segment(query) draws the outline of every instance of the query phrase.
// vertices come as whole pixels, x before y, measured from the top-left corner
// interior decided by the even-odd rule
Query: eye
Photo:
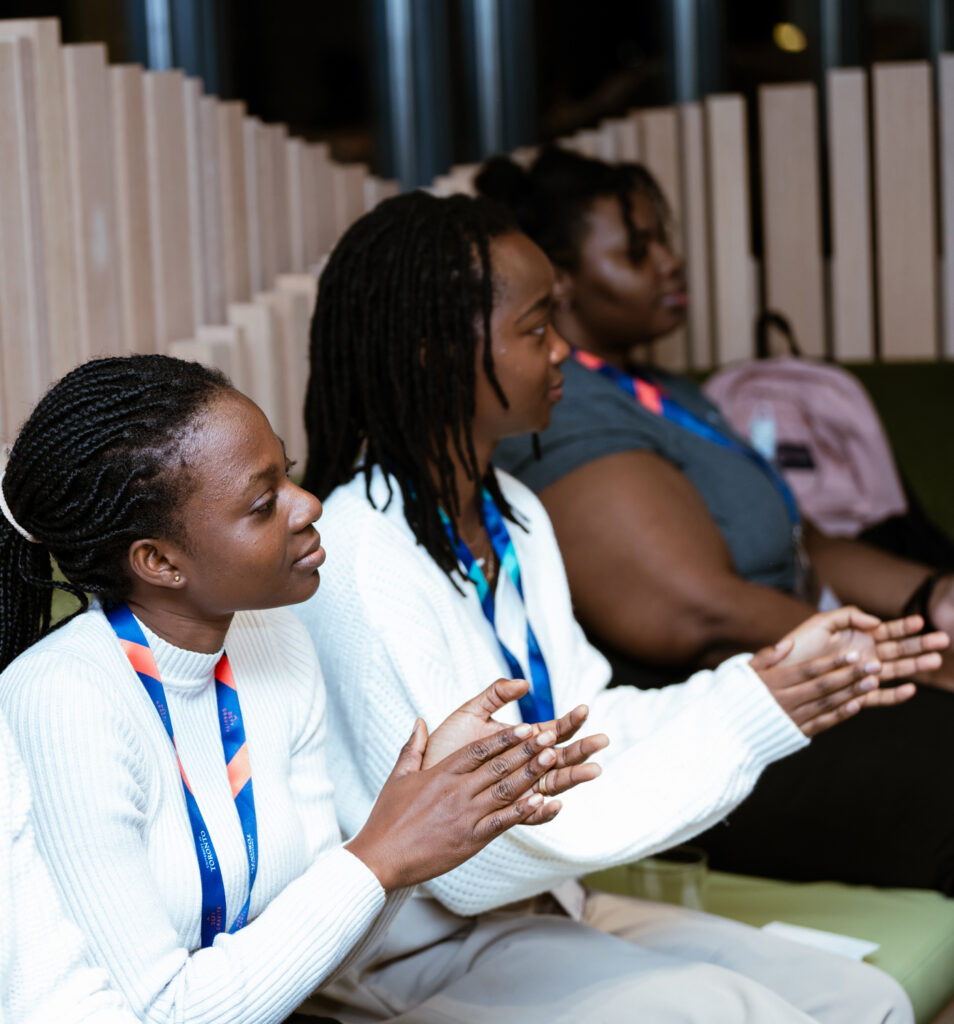
[[[253,515],[261,515],[267,517],[274,510],[276,503],[277,495],[273,493],[268,500],[253,508],[251,511]]]

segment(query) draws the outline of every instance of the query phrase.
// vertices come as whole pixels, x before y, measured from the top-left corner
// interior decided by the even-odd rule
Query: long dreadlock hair
[[[483,195],[503,204],[512,212],[522,230],[537,243],[555,265],[570,271],[579,270],[579,249],[585,230],[585,215],[594,198],[615,197],[619,203],[628,237],[630,258],[638,264],[643,258],[632,216],[632,197],[634,193],[645,196],[653,207],[665,236],[671,228],[671,209],[655,177],[639,163],[612,164],[554,146],[544,149],[528,170],[506,157],[494,157],[486,162],[475,180],[478,191]]]
[[[111,602],[125,599],[131,585],[126,553],[134,540],[151,536],[185,540],[178,512],[192,478],[181,462],[182,446],[197,418],[214,396],[232,387],[224,376],[214,370],[158,354],[93,360],[73,370],[50,388],[23,426],[13,446],[2,481],[3,495],[16,522],[39,542],[29,542],[0,516],[0,670],[49,629],[53,591],[58,588],[75,596],[85,611],[89,592]],[[67,580],[53,578],[51,555]]]
[[[472,480],[480,475],[471,430],[475,409],[477,361],[505,408],[508,404],[495,373],[490,341],[494,288],[491,260],[491,240],[518,229],[511,215],[492,201],[457,195],[442,199],[417,191],[387,200],[353,224],[338,242],[322,274],[310,339],[310,375],[304,412],[309,451],[303,485],[324,500],[335,487],[363,472],[369,502],[374,466],[385,470],[390,503],[395,480],[403,497],[405,517],[416,538],[453,582],[458,559],[439,514],[444,509],[456,535],[460,509],[455,484],[453,451]],[[490,468],[482,480],[503,515],[518,523]]]

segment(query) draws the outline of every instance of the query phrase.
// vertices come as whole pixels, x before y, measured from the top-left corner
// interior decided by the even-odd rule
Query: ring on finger
[[[541,777],[538,784],[539,792],[546,797],[550,795],[548,790],[547,779],[549,772],[545,772]]]

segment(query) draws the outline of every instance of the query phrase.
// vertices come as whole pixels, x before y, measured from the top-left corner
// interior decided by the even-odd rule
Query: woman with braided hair
[[[555,739],[570,737],[586,716],[583,708],[542,726],[501,727],[475,745],[458,744],[459,719],[519,697],[526,684],[501,679],[432,733],[417,719],[363,826],[342,846],[325,759],[325,696],[315,652],[300,624],[281,607],[313,595],[325,553],[312,523],[321,514],[319,501],[290,481],[283,447],[260,410],[215,371],[158,355],[97,360],[78,367],[51,388],[22,428],[0,480],[0,701],[33,783],[36,835],[66,908],[85,934],[93,956],[142,1022],[275,1024],[318,987],[371,950],[415,883],[452,868],[516,822],[532,825],[552,819],[561,806],[529,790],[547,770],[557,792],[596,776],[598,768],[581,763],[606,740],[592,736],[552,751]],[[73,593],[84,609],[49,633],[52,589]],[[66,578],[53,577],[51,556]]]
[[[502,673],[528,678],[531,692],[500,716],[510,723],[550,716],[583,701],[612,741],[587,801],[566,799],[572,812],[538,830],[513,829],[462,866],[426,885],[426,894],[403,907],[375,964],[323,990],[329,1011],[348,1020],[381,1020],[385,1006],[422,1021],[859,1021],[909,1021],[908,1001],[892,981],[870,968],[791,946],[738,924],[676,908],[586,892],[574,879],[587,871],[620,864],[687,838],[728,813],[745,797],[766,765],[807,744],[809,737],[872,705],[892,705],[911,696],[912,686],[880,691],[876,683],[912,666],[936,667],[944,637],[903,638],[922,626],[919,618],[888,624],[850,609],[815,618],[774,648],[740,656],[663,692],[611,689],[608,662],[587,642],[575,620],[560,556],[545,512],[529,490],[490,464],[501,439],[544,429],[560,396],[567,346],[550,324],[554,277],[548,259],[499,206],[461,196],[440,199],[418,192],[385,201],[344,233],[323,271],[313,322],[306,413],[309,447],[305,484],[325,501],[323,528],[335,551],[335,567],[316,596],[295,608],[316,641],[338,730],[329,738],[339,818],[347,835],[358,828],[407,726],[417,715],[440,716],[460,703],[460,694]],[[458,719],[460,742],[478,740],[499,724],[485,712]]]
[[[565,367],[565,395],[535,453],[527,438],[507,438],[496,448],[495,461],[541,497],[561,547],[576,611],[593,641],[612,663],[615,681],[649,688],[674,683],[739,651],[758,647],[813,615],[820,579],[843,600],[890,619],[912,608],[954,636],[954,576],[847,538],[827,538],[805,521],[780,475],[731,426],[691,379],[652,366],[652,344],[683,324],[689,299],[682,263],[670,244],[670,210],[659,184],[640,164],[614,165],[550,147],[526,171],[507,158],[489,160],[476,180],[481,192],[505,204],[555,267],[553,323],[574,349]],[[918,697],[891,715],[861,716],[792,757],[772,765],[729,823],[718,823],[699,840],[719,869],[796,880],[836,879],[850,883],[933,888],[954,896],[954,766],[947,754],[954,713],[954,667],[950,650],[940,671],[923,677]]]

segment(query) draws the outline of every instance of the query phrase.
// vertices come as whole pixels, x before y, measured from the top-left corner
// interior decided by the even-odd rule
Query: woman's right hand
[[[445,873],[471,857],[496,837],[519,823],[549,821],[559,812],[561,804],[531,791],[540,778],[558,763],[557,753],[551,748],[557,737],[552,729],[535,734],[531,725],[523,724],[502,728],[490,736],[461,748],[432,767],[421,770],[428,737],[426,724],[419,718],[361,831],[345,846],[371,869],[386,891],[416,884]],[[573,785],[590,780],[601,774],[598,764],[581,765],[587,754],[580,750]]]

